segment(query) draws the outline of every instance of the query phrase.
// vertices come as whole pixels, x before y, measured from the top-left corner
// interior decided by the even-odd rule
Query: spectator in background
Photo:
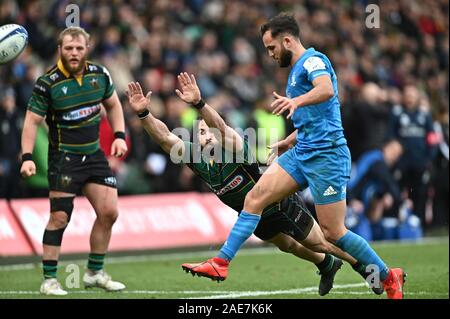
[[[438,153],[434,161],[432,179],[432,183],[434,192],[433,209],[433,214],[432,223],[433,227],[449,227],[449,144],[449,114],[448,105],[439,110],[437,121],[434,124],[434,129],[438,137]]]
[[[368,82],[362,86],[360,99],[355,103],[342,107],[345,114],[344,119],[346,119],[345,127],[347,131],[347,138],[352,154],[353,160],[358,160],[361,154],[369,150],[377,149],[382,147],[387,131],[387,126],[390,111],[386,103],[387,96],[386,92],[373,82]]]
[[[10,198],[19,197],[20,193],[20,176],[19,172],[20,164],[19,158],[20,152],[20,142],[21,130],[23,119],[19,114],[16,105],[16,98],[14,90],[11,88],[7,88],[0,91],[0,175],[0,198]]]
[[[386,213],[392,217],[398,217],[399,208],[402,201],[401,192],[399,187],[391,172],[391,170],[400,158],[403,151],[402,145],[396,140],[391,140],[384,144],[382,148],[363,153],[357,162],[354,168],[354,172],[347,186],[348,192],[348,200],[351,206],[355,207],[357,205],[363,209],[367,217],[371,223],[377,223]]]
[[[425,213],[425,207],[427,196],[427,187],[429,182],[431,163],[433,155],[434,147],[432,140],[434,135],[433,126],[431,115],[420,108],[420,93],[416,86],[411,84],[405,86],[403,90],[403,105],[395,105],[393,109],[390,121],[389,137],[397,139],[401,142],[404,148],[404,152],[398,164],[398,168],[401,175],[400,180],[401,189],[408,191],[408,197],[414,202],[414,210],[421,220],[423,225],[426,226]]]
[[[274,143],[283,139],[287,136],[286,131],[287,131],[284,117],[272,114],[272,111],[270,106],[272,101],[271,94],[256,104],[256,108],[252,116],[252,122],[250,122],[250,127],[254,128],[256,132],[256,141],[257,145],[251,145],[256,154],[256,160],[261,164],[266,164],[270,149],[267,147]]]

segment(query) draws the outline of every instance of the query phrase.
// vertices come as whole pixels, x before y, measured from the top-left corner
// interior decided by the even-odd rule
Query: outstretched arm
[[[205,105],[199,109],[198,112],[208,126],[217,130],[212,130],[216,138],[221,144],[226,149],[233,152],[241,151],[243,147],[243,141],[240,135],[235,130],[228,126],[220,115],[209,105],[206,102]],[[193,74],[189,76],[186,72],[178,74],[178,79],[181,90],[176,89],[176,94],[185,102],[192,105],[197,105],[202,100],[200,91]]]
[[[138,114],[141,119],[143,126],[146,131],[161,147],[166,153],[173,155],[179,158],[183,158],[185,147],[183,141],[176,135],[169,131],[168,127],[161,121],[155,118],[150,112],[150,105],[151,91],[144,97],[140,84],[137,82],[130,82],[128,85],[128,91],[126,92],[129,100],[130,105],[134,111]],[[144,115],[148,112],[148,115]],[[178,150],[175,152],[172,150]]]

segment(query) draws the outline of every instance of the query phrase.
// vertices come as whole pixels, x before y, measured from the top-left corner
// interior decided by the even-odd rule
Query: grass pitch
[[[169,254],[128,257],[110,257],[106,259],[106,270],[115,279],[123,282],[128,286],[125,291],[118,293],[109,293],[97,288],[85,290],[82,285],[82,277],[86,261],[82,260],[59,262],[58,279],[69,292],[67,296],[55,298],[66,299],[80,298],[85,299],[106,299],[144,298],[161,299],[190,298],[222,299],[243,298],[248,299],[271,298],[295,299],[385,299],[386,295],[376,296],[365,286],[363,280],[346,263],[337,274],[333,290],[326,297],[320,297],[317,292],[319,279],[314,265],[271,247],[267,248],[250,248],[241,250],[233,262],[229,272],[229,276],[224,282],[218,283],[209,279],[186,274],[181,268],[182,262],[199,262],[214,255],[216,251]],[[392,267],[403,267],[408,274],[405,290],[405,299],[449,299],[449,248],[448,237],[416,243],[382,243],[373,245],[380,256]],[[42,272],[40,263],[9,265],[0,266],[0,299],[19,298],[50,298],[39,294],[38,290],[42,279]],[[77,287],[77,283],[80,288],[67,288],[68,284]],[[80,269],[79,278],[74,270]]]

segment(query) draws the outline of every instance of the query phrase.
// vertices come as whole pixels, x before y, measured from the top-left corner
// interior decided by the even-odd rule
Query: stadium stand
[[[306,46],[312,46],[329,56],[340,80],[339,89],[345,132],[355,163],[364,152],[381,147],[388,136],[388,123],[395,106],[403,103],[403,87],[411,85],[418,89],[419,109],[433,119],[435,136],[425,136],[425,144],[435,148],[421,174],[421,219],[424,229],[448,225],[448,178],[442,178],[444,172],[448,172],[448,69],[449,53],[448,0],[378,1],[382,28],[365,28],[366,1],[307,0],[303,1],[241,0],[155,0],[111,1],[102,0],[93,5],[91,1],[77,1],[81,14],[81,24],[92,36],[91,59],[108,67],[124,107],[131,150],[123,162],[112,163],[119,178],[119,195],[198,191],[208,191],[200,181],[184,169],[174,164],[143,132],[125,97],[126,84],[133,80],[141,81],[144,91],[153,90],[152,103],[153,111],[172,129],[190,123],[194,116],[188,106],[173,98],[177,75],[181,70],[194,73],[205,99],[220,111],[234,127],[263,126],[274,122],[263,113],[273,90],[282,93],[288,73],[269,61],[259,35],[259,26],[265,19],[283,11],[293,11],[300,24],[300,33]],[[17,23],[28,29],[30,42],[25,52],[15,62],[0,67],[0,198],[13,199],[45,196],[45,182],[26,183],[18,176],[21,125],[36,77],[55,63],[56,34],[65,27],[66,7],[71,1],[22,1],[5,0],[0,3],[0,24]],[[277,122],[280,138],[292,131],[291,122]],[[36,151],[42,157],[46,153],[45,138]],[[393,176],[400,180],[394,168]],[[254,149],[259,155],[265,151]]]

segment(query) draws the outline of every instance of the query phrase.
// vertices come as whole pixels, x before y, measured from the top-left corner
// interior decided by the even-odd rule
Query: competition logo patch
[[[228,192],[229,191],[234,189],[241,184],[244,179],[243,176],[239,175],[238,175],[224,187],[216,192],[216,196],[220,196]]]
[[[97,78],[93,78],[90,82],[90,85],[94,88],[98,89],[99,87],[98,81]]]
[[[95,113],[99,112],[101,107],[100,104],[98,104],[93,106],[87,107],[77,110],[72,111],[63,115],[62,118],[63,120],[72,121],[81,119],[87,117],[92,114]]]
[[[63,175],[62,177],[61,175],[61,184],[65,187],[69,186],[71,183],[72,179],[73,178],[67,175]]]
[[[53,73],[55,74],[50,75],[50,79],[53,81],[55,81],[59,77],[57,73]]]

